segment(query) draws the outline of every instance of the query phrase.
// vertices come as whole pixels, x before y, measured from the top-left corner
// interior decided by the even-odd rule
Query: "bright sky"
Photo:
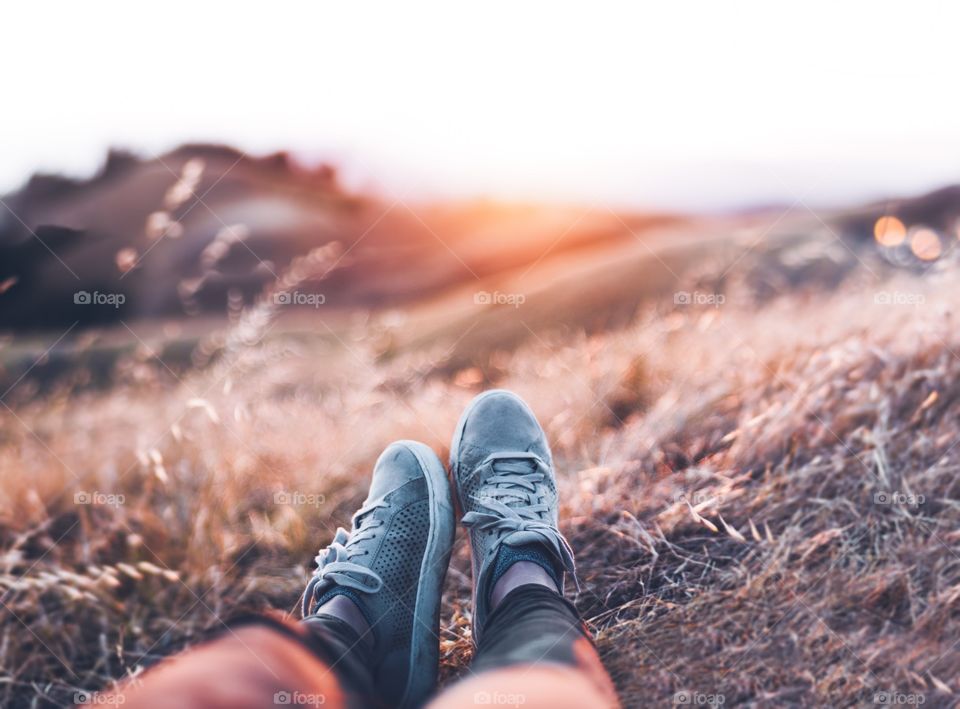
[[[229,142],[257,153],[286,147],[310,159],[332,158],[348,167],[348,174],[401,196],[492,196],[585,201],[621,205],[711,208],[802,198],[813,204],[915,192],[960,179],[960,7],[949,2],[797,1],[604,3],[516,2],[252,3],[168,0],[161,3],[18,2],[4,9],[0,117],[0,192],[12,189],[37,167],[81,176],[95,170],[109,144],[152,153],[191,139]]]

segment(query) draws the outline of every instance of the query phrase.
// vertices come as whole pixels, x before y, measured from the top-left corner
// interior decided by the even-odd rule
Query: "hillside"
[[[622,230],[588,246],[558,248],[541,259],[493,260],[488,272],[379,307],[347,302],[328,309],[282,309],[276,297],[301,287],[295,257],[258,295],[220,315],[136,317],[105,327],[18,333],[3,340],[4,381],[0,431],[0,591],[4,607],[0,704],[13,707],[70,703],[77,690],[107,687],[219,629],[233,613],[266,608],[294,612],[314,555],[363,499],[371,466],[384,445],[397,438],[422,439],[444,457],[459,411],[475,393],[490,384],[514,389],[533,405],[553,444],[563,500],[562,525],[578,555],[583,591],[574,599],[593,629],[626,707],[708,702],[750,706],[852,706],[911,702],[954,707],[960,684],[960,516],[957,461],[960,353],[955,314],[960,301],[954,244],[943,239],[936,259],[922,260],[911,241],[881,247],[849,225],[880,206],[833,215],[793,214],[771,225],[770,215],[685,219],[657,225],[639,239]],[[461,673],[470,654],[469,561],[461,534],[448,580],[442,631],[444,678]],[[340,251],[320,248],[311,264],[332,278]],[[374,288],[354,271],[356,293]]]
[[[2,197],[0,219],[0,328],[43,330],[72,324],[107,325],[120,320],[174,318],[205,315],[224,318],[232,308],[251,304],[259,294],[311,250],[335,244],[342,251],[335,268],[301,273],[300,287],[313,294],[322,285],[328,306],[369,307],[404,304],[506,269],[530,266],[542,257],[625,240],[654,226],[679,222],[679,217],[662,214],[621,215],[606,209],[551,208],[481,202],[450,205],[421,205],[402,195],[354,194],[341,187],[331,166],[305,168],[284,152],[257,158],[224,146],[188,145],[150,159],[111,151],[99,173],[86,181],[37,174],[18,191]],[[120,305],[74,302],[76,292],[120,295]]]

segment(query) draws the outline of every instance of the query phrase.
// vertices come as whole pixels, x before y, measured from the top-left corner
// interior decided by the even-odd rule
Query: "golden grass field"
[[[134,320],[72,343],[67,357],[81,364],[51,384],[27,375],[14,383],[0,411],[0,600],[0,703],[7,707],[72,703],[79,690],[104,689],[220,629],[234,613],[270,608],[294,614],[315,553],[363,500],[372,463],[390,440],[409,437],[427,442],[444,458],[460,409],[486,385],[514,389],[536,410],[553,446],[562,496],[561,524],[577,553],[583,591],[575,597],[627,707],[703,702],[750,706],[855,706],[909,701],[954,707],[960,686],[960,341],[955,314],[960,298],[954,267],[945,262],[923,274],[882,271],[866,252],[829,288],[816,280],[757,298],[757,275],[777,276],[769,260],[796,261],[810,244],[789,242],[790,231],[776,247],[677,248],[697,240],[668,240],[658,254],[579,258],[567,279],[542,276],[524,304],[477,306],[470,287],[403,308],[282,316],[264,300],[223,323],[191,329]],[[441,631],[444,682],[460,674],[470,655],[469,557],[461,534],[448,578]],[[100,343],[122,343],[107,382],[91,383],[86,357]],[[211,356],[185,366],[169,343],[186,332]],[[4,347],[40,355],[53,338],[12,338]],[[485,286],[511,293],[509,276]],[[629,268],[642,257],[667,268]],[[677,290],[694,294],[691,304],[677,303]],[[840,247],[812,241],[818,255]],[[275,287],[295,287],[295,276]]]

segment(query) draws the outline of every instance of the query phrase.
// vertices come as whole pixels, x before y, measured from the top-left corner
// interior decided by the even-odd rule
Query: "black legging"
[[[574,652],[575,642],[589,636],[574,606],[555,591],[540,585],[531,584],[514,588],[499,604],[489,618],[471,666],[472,674],[513,665],[547,663],[576,666],[578,662]],[[356,704],[367,706],[378,704],[378,698],[369,694],[375,682],[370,659],[373,645],[371,633],[362,636],[352,627],[338,618],[322,615],[307,617],[302,624],[312,632],[311,648],[329,664]]]

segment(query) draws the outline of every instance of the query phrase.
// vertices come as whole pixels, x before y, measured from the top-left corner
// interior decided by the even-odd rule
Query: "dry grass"
[[[724,696],[725,704],[850,706],[871,703],[880,692],[922,695],[927,706],[952,706],[960,684],[960,483],[957,479],[960,345],[951,312],[960,302],[960,286],[945,280],[905,281],[882,288],[925,294],[922,307],[875,304],[876,285],[854,279],[833,295],[782,298],[757,311],[732,288],[722,308],[658,308],[622,330],[592,337],[537,332],[523,348],[495,356],[498,382],[530,400],[553,441],[565,504],[561,518],[577,552],[584,587],[577,603],[597,632],[601,651],[627,706],[669,703],[678,691]],[[125,361],[109,391],[56,391],[2,411],[0,434],[0,587],[5,610],[0,641],[0,702],[7,706],[71,702],[74,690],[108,686],[213,631],[233,612],[267,607],[294,611],[314,553],[362,500],[371,463],[389,440],[414,437],[434,446],[442,457],[460,409],[484,382],[484,373],[468,369],[447,377],[433,372],[447,345],[379,362],[371,328],[361,322],[332,345],[304,344],[269,332],[266,319],[216,364],[178,379],[142,351]],[[444,676],[455,675],[469,655],[469,566],[461,538],[448,582],[443,631]],[[923,504],[877,504],[877,493],[923,496]],[[76,504],[82,491],[101,504]]]

